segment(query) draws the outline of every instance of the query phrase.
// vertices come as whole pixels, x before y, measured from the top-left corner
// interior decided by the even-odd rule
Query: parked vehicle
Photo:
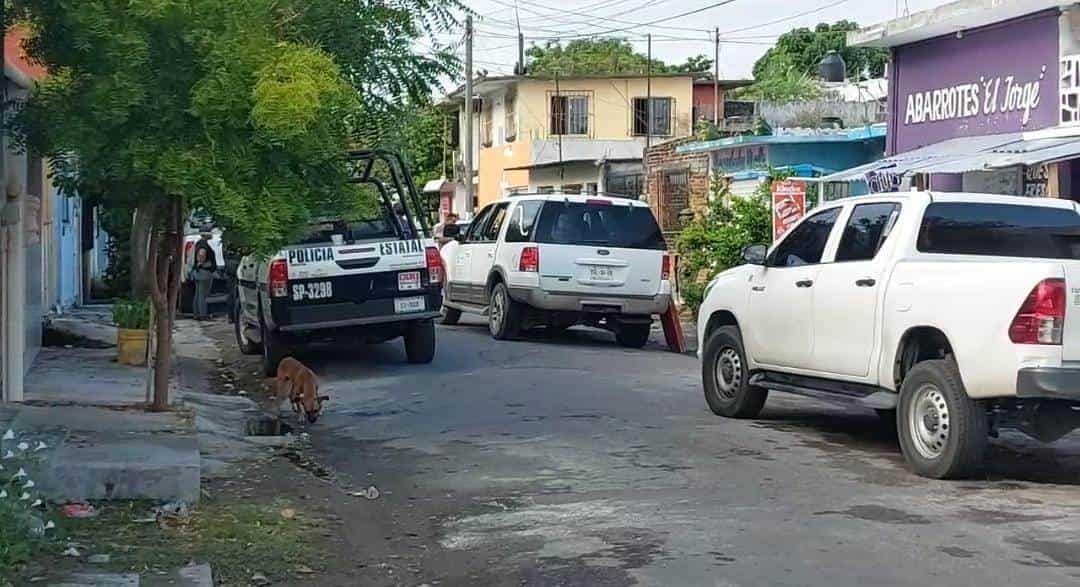
[[[205,226],[213,226],[212,220],[207,217],[193,216],[185,224],[185,228],[180,289],[178,303],[180,313],[189,314],[193,312],[195,284],[191,277],[191,271],[194,265],[194,252],[196,243],[201,239],[201,234]],[[210,304],[220,304],[226,300],[228,292],[228,279],[224,272],[226,262],[222,242],[222,230],[214,226],[211,230],[211,236],[208,242],[216,257],[218,268],[212,286],[209,299]]]
[[[395,155],[362,150],[351,155],[357,167],[357,183],[375,185],[380,202],[375,211],[365,218],[325,218],[311,225],[307,236],[266,260],[250,255],[242,258],[237,272],[238,282],[235,335],[241,351],[248,354],[262,353],[265,375],[274,376],[279,361],[304,344],[323,341],[359,341],[374,344],[402,336],[409,363],[430,363],[434,358],[436,341],[434,319],[439,316],[442,297],[443,266],[435,243],[419,211],[423,209],[402,161]],[[373,165],[383,170],[372,174]]]
[[[1007,426],[1049,443],[1080,426],[1080,217],[1076,203],[1067,200],[921,192],[852,198],[814,210],[769,250],[755,245],[743,251],[747,264],[722,273],[708,285],[698,324],[705,398],[716,415],[751,419],[761,411],[769,389],[871,407],[896,425],[904,456],[918,474],[939,479],[971,475],[984,456],[988,436]]]
[[[474,217],[467,232],[441,250],[449,275],[444,301],[443,322],[454,325],[464,311],[488,316],[490,334],[497,339],[514,339],[521,330],[539,326],[560,330],[582,323],[612,330],[620,344],[629,347],[644,347],[649,337],[653,315],[667,311],[671,298],[670,265],[666,244],[650,208],[640,201],[596,195],[517,195],[488,205]]]

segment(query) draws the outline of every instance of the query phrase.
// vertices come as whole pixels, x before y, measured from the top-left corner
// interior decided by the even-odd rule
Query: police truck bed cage
[[[399,154],[384,150],[353,150],[348,153],[347,160],[351,168],[352,175],[351,182],[359,184],[371,184],[378,190],[384,213],[390,218],[399,218],[399,214],[404,216],[405,226],[395,223],[396,230],[402,239],[429,237],[431,230],[424,203],[418,192],[403,160]],[[396,204],[402,205],[400,212],[395,209]],[[412,232],[418,227],[421,234]],[[392,194],[398,195],[396,202]]]

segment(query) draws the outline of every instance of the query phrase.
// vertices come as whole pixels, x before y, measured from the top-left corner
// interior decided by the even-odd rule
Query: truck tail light
[[[183,261],[185,265],[189,264],[193,262],[193,253],[195,242],[193,241],[187,241],[184,246]]]
[[[670,280],[671,276],[672,262],[672,258],[670,254],[664,254],[662,259],[661,280],[663,281]]]
[[[522,249],[519,264],[519,272],[538,272],[540,259],[538,246],[529,246]]]
[[[288,269],[287,262],[281,258],[272,262],[269,267],[268,282],[271,297],[286,297],[288,294]]]
[[[1025,300],[1009,327],[1009,337],[1014,344],[1061,345],[1065,313],[1066,292],[1064,279],[1058,278],[1044,280],[1037,284]]]
[[[434,247],[427,247],[425,252],[426,254],[426,265],[429,277],[429,282],[431,285],[442,284],[444,277],[444,268],[442,259],[439,250]]]

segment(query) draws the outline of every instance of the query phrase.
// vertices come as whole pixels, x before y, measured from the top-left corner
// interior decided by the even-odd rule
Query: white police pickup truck
[[[421,209],[407,174],[387,186],[387,180],[370,177],[370,168],[358,179],[380,186],[381,201],[376,211],[360,219],[323,219],[309,226],[306,236],[268,259],[249,256],[242,259],[237,272],[238,283],[235,334],[240,350],[248,355],[262,353],[265,375],[274,376],[279,361],[304,344],[329,340],[341,340],[377,343],[403,336],[407,359],[413,363],[431,363],[435,353],[434,319],[440,315],[443,277],[442,260],[423,218],[413,211]],[[364,153],[357,156],[397,158],[390,155]]]

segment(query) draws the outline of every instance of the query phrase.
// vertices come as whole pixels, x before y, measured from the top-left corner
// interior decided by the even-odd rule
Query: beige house
[[[443,104],[457,112],[455,171],[459,184],[452,208],[468,217],[477,207],[513,192],[615,193],[635,197],[645,194],[642,155],[645,145],[691,135],[694,74],[660,74],[647,77],[642,75],[553,77],[536,75],[481,78],[474,83],[474,102],[470,114],[464,106],[464,90],[457,90]],[[473,164],[474,202],[464,202],[462,143],[464,124],[473,124]],[[652,116],[649,124],[650,96]]]

